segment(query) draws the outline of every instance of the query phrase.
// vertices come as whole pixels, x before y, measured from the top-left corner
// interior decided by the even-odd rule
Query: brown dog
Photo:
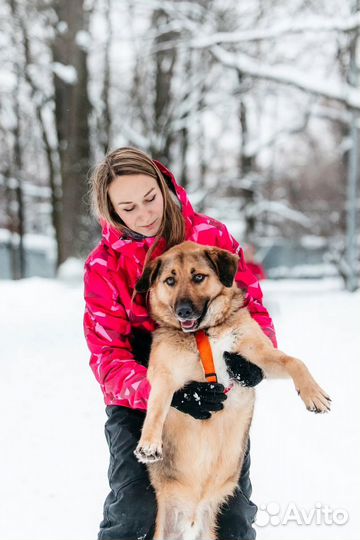
[[[234,281],[239,258],[226,250],[185,242],[172,248],[148,265],[136,287],[139,292],[150,291],[151,314],[160,326],[154,333],[148,372],[151,389],[146,417],[140,440],[135,453],[140,462],[147,463],[151,480],[156,492],[158,509],[154,540],[214,540],[216,536],[216,517],[222,503],[235,491],[241,469],[253,412],[255,395],[254,390],[235,384],[229,392],[222,411],[217,412],[205,421],[198,421],[170,406],[174,392],[190,381],[206,381],[196,344],[195,331],[205,328],[210,340],[219,384],[229,387],[231,383],[223,357],[224,351],[238,353],[262,369],[268,378],[291,377],[300,396],[309,410],[319,412],[330,411],[328,395],[318,386],[303,362],[276,350],[244,306],[244,295]]]

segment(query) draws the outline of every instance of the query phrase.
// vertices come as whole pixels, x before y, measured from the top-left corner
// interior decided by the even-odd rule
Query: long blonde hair
[[[185,240],[185,223],[181,210],[173,199],[163,175],[152,159],[145,153],[139,149],[128,147],[122,147],[111,152],[96,166],[90,178],[90,193],[92,209],[96,217],[105,220],[114,228],[125,233],[131,232],[115,211],[108,194],[108,188],[112,181],[119,176],[126,175],[144,174],[155,178],[163,196],[164,205],[162,222],[158,231],[155,242],[147,254],[144,267],[151,257],[162,236],[166,241],[167,249]]]

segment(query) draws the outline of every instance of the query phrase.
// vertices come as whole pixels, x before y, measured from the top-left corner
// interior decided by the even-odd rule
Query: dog
[[[255,393],[253,388],[244,387],[231,380],[224,359],[224,352],[237,353],[262,369],[266,378],[292,378],[296,389],[308,410],[316,412],[327,412],[330,408],[330,398],[316,382],[303,362],[276,349],[244,306],[245,294],[234,282],[239,259],[236,255],[220,248],[203,246],[192,242],[184,242],[173,247],[148,264],[136,286],[136,291],[149,294],[151,314],[158,326],[154,332],[147,377],[151,385],[147,411],[140,440],[134,453],[139,461],[147,464],[151,481],[156,493],[158,508],[154,540],[216,540],[216,519],[222,504],[235,492],[241,470],[254,408]],[[218,381],[229,389],[223,410],[215,413],[208,420],[200,421],[171,407],[173,393],[191,381],[206,381],[197,346],[196,333],[205,329],[211,345]]]

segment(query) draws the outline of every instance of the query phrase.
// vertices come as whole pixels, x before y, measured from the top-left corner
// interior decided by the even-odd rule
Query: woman
[[[105,425],[105,432],[110,451],[109,480],[111,491],[106,499],[98,540],[152,538],[156,515],[156,501],[146,467],[138,462],[133,453],[138,442],[146,411],[150,388],[146,375],[152,332],[156,326],[149,314],[146,298],[133,291],[147,261],[184,240],[191,240],[201,244],[221,247],[239,255],[240,259],[236,280],[239,286],[247,290],[247,306],[252,316],[276,345],[273,325],[268,313],[262,304],[262,294],[257,280],[247,268],[241,248],[222,223],[194,211],[184,189],[178,185],[172,173],[162,164],[135,148],[120,148],[108,154],[95,170],[91,179],[91,191],[94,210],[103,227],[102,240],[89,256],[85,265],[85,293],[86,307],[84,321],[85,334],[91,354],[90,365],[103,391],[108,419]],[[249,477],[250,457],[248,448],[239,482],[239,489],[224,507],[219,520],[219,540],[256,538],[252,525],[258,508],[250,501],[251,485]],[[212,390],[207,383],[192,382],[174,394],[172,405],[182,412],[203,421],[223,408],[224,387],[218,383]],[[262,377],[259,370],[239,357],[232,365],[245,385],[254,386]],[[190,389],[195,389],[202,399],[195,400]]]

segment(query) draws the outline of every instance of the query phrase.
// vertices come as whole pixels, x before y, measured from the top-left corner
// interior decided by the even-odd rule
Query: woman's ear
[[[226,250],[218,248],[205,249],[205,255],[209,263],[211,268],[216,272],[222,284],[226,287],[231,287],[233,283],[237,270],[239,261],[239,257],[236,255]]]
[[[138,293],[145,293],[151,288],[154,283],[160,272],[162,262],[160,257],[156,259],[149,262],[145,268],[141,277],[137,283],[135,288]]]

